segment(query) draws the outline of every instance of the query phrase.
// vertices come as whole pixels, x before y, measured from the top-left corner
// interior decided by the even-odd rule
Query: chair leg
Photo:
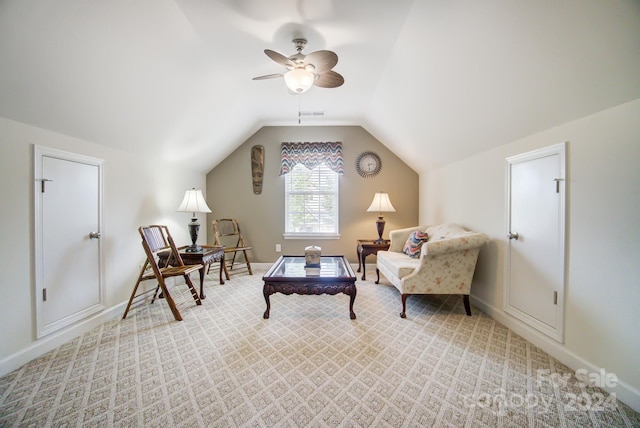
[[[380,278],[380,272],[378,268],[376,268],[377,280],[376,278],[375,284],[379,284]]]
[[[463,296],[463,300],[467,316],[471,316],[471,310],[470,305],[469,296],[470,295],[466,294],[464,295]]]
[[[182,321],[181,315],[176,306],[174,301],[167,288],[163,278],[158,278],[159,285],[162,291],[162,293],[173,314],[176,321]]]
[[[228,280],[230,279],[228,271],[224,254],[223,253],[223,257],[220,263],[220,267],[221,271],[220,272],[220,276],[221,284],[225,284],[222,280],[222,272],[224,269],[224,273],[227,281]],[[207,274],[208,276],[210,271],[212,263],[210,263],[207,270]]]
[[[226,254],[225,253],[225,258],[222,262],[222,266],[224,270],[224,275],[225,273],[226,280],[230,280],[230,276],[228,271],[226,258]]]
[[[157,297],[158,299],[158,294],[160,290],[160,288],[159,283],[156,287],[156,289],[152,298],[151,303],[152,305],[155,301]],[[162,298],[162,296],[159,297]]]
[[[148,260],[146,260],[142,267],[138,278],[133,290],[126,308],[124,313],[122,319],[126,319],[126,317],[129,311],[134,299],[136,295],[137,290],[141,282],[148,264]]]
[[[402,318],[406,318],[406,301],[409,295],[410,294],[403,294],[401,295],[402,307],[402,312],[400,313],[400,317]]]
[[[235,260],[237,253],[238,252],[233,252],[233,257],[231,261],[230,268],[230,270],[233,270],[234,264],[235,264]]]
[[[122,317],[122,319],[126,319],[126,317],[129,311],[132,304],[134,298],[136,294],[138,287],[140,284],[140,279],[139,279],[134,287],[133,291],[130,297],[129,301]]]
[[[201,305],[201,300],[198,293],[195,288],[188,274],[184,274],[185,282],[187,285],[197,305]]]
[[[252,269],[250,263],[248,256],[247,258],[246,250],[243,250],[243,254],[245,259],[249,274],[252,275],[253,275]]]

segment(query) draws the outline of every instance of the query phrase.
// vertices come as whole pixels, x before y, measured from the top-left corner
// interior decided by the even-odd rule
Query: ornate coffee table
[[[264,284],[263,292],[267,307],[263,317],[268,320],[270,313],[270,295],[278,292],[288,295],[293,294],[312,295],[328,294],[332,295],[343,293],[350,296],[349,312],[351,320],[356,318],[353,308],[357,290],[355,283],[356,277],[351,267],[344,256],[322,256],[319,270],[305,269],[305,256],[281,256],[263,277]]]

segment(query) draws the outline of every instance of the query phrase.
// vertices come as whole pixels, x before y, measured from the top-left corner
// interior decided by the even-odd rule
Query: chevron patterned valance
[[[299,142],[295,143],[282,143],[281,148],[281,167],[280,176],[290,172],[297,163],[303,164],[306,168],[311,169],[321,164],[325,164],[331,170],[341,175],[344,175],[344,165],[341,142]]]

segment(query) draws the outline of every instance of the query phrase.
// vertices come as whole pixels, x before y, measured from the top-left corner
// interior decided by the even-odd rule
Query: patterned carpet
[[[398,291],[389,285],[374,285],[375,272],[368,273],[369,281],[358,281],[358,295],[354,304],[357,320],[349,320],[347,295],[298,296],[272,295],[271,319],[261,319],[265,306],[262,294],[262,269],[252,275],[235,276],[223,286],[218,284],[213,273],[207,283],[207,298],[199,308],[186,300],[180,307],[184,321],[176,323],[164,301],[137,309],[125,320],[113,320],[0,378],[0,426],[75,427],[85,426],[204,427],[423,427],[435,426],[500,427],[526,426],[547,427],[639,427],[640,415],[599,389],[581,384],[567,367],[474,308],[473,317],[466,317],[460,296],[423,296],[408,298],[407,319],[401,319]]]

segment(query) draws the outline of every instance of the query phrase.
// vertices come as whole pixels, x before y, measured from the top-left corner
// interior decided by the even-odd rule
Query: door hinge
[[[560,178],[556,178],[552,180],[555,181],[556,185],[556,193],[560,193],[560,188],[559,184],[561,180],[562,181],[565,179]]]
[[[557,305],[558,299],[558,292],[556,291],[554,291],[554,296],[553,301],[554,305]]]
[[[42,292],[43,296],[42,294],[43,301],[47,302],[47,289],[45,288],[43,288]]]
[[[45,193],[45,183],[49,181],[54,181],[50,179],[42,178],[44,179],[39,179],[37,180],[41,181],[41,193]]]

